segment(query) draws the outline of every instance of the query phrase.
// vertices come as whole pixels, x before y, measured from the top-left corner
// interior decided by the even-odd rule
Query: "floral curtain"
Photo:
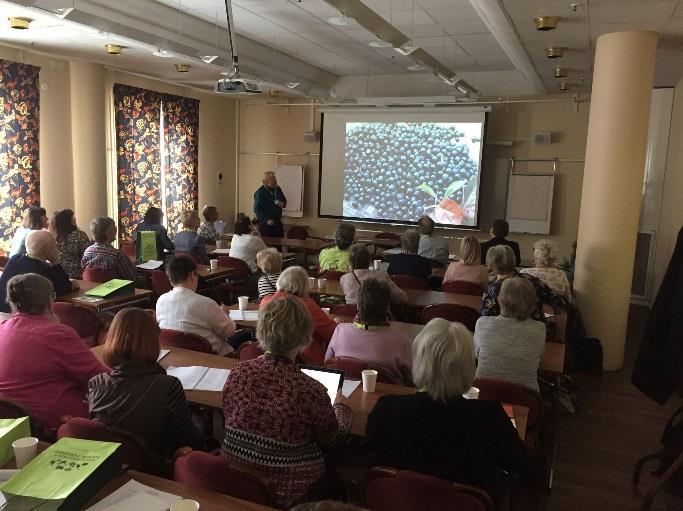
[[[114,84],[114,95],[117,157],[119,238],[123,242],[134,240],[135,227],[141,222],[148,207],[161,207],[160,140],[159,130],[161,95],[156,92],[119,84]]]
[[[9,253],[13,236],[16,230],[20,225],[23,212],[28,207],[40,204],[39,174],[39,67],[4,60],[0,59],[0,249]]]
[[[164,167],[166,190],[166,196],[165,200],[167,223],[169,234],[177,232],[182,210],[198,210],[198,143],[199,121],[199,101],[194,99],[170,95],[164,95],[162,100],[163,104],[163,127],[165,147]]]

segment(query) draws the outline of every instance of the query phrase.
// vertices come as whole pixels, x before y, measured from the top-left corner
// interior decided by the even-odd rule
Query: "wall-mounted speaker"
[[[541,132],[535,133],[533,137],[534,143],[539,144],[548,144],[552,143],[552,132],[548,131],[550,132]]]
[[[320,132],[318,131],[311,131],[309,132],[304,132],[304,140],[307,142],[315,142],[319,141],[320,137]]]

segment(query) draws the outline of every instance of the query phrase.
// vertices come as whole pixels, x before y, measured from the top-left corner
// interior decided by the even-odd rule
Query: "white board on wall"
[[[512,174],[509,179],[506,216],[511,232],[520,233],[549,234],[552,211],[554,184],[554,175]]]
[[[303,200],[304,178],[304,171],[302,166],[298,165],[279,165],[272,169],[276,176],[279,185],[283,191],[287,200],[287,206],[283,210],[283,216],[292,217],[303,217]]]

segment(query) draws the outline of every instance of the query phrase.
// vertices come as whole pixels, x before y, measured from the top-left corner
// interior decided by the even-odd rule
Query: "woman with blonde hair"
[[[197,234],[197,231],[200,226],[200,218],[197,210],[187,210],[182,212],[181,219],[183,229],[175,235],[173,242],[175,246],[176,253],[181,252],[192,254],[201,264],[209,264],[209,259],[206,252],[205,241],[203,237]]]
[[[91,417],[106,424],[128,430],[146,439],[152,451],[163,458],[169,457],[179,447],[188,446],[201,449],[202,444],[199,433],[193,423],[182,385],[176,377],[168,376],[163,368],[156,362],[159,355],[159,328],[153,316],[142,309],[130,307],[119,311],[112,321],[103,350],[103,361],[112,368],[111,374],[101,374],[91,379],[88,386],[88,399]]]
[[[523,446],[514,427],[500,403],[492,401],[464,399],[463,394],[471,388],[475,374],[475,357],[472,336],[464,325],[437,318],[430,321],[412,343],[413,360],[412,373],[414,382],[419,391],[410,395],[386,395],[380,398],[368,418],[366,429],[366,442],[379,453],[378,464],[425,473],[451,481],[479,486],[494,494],[499,492],[503,472],[520,472],[526,467]]]
[[[282,267],[282,255],[277,249],[271,247],[259,251],[256,255],[256,264],[263,274],[259,277],[258,284],[258,289],[259,299],[273,293],[277,292],[277,281],[281,273]]]
[[[462,239],[460,249],[460,260],[452,263],[448,267],[444,277],[443,283],[458,281],[472,283],[482,288],[482,293],[488,284],[489,276],[487,267],[480,264],[480,257],[481,249],[479,241],[474,236],[467,236]]]
[[[558,295],[562,296],[570,303],[573,301],[569,281],[565,272],[557,267],[557,255],[555,249],[555,245],[551,240],[545,239],[541,239],[534,244],[534,268],[524,268],[520,273],[532,275],[536,277]]]

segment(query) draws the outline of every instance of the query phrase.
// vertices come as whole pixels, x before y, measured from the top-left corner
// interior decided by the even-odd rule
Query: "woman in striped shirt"
[[[282,257],[280,252],[274,248],[268,248],[259,251],[256,256],[256,262],[258,267],[264,274],[259,277],[258,284],[258,290],[259,300],[268,295],[273,294],[277,291],[276,285],[282,269]]]

